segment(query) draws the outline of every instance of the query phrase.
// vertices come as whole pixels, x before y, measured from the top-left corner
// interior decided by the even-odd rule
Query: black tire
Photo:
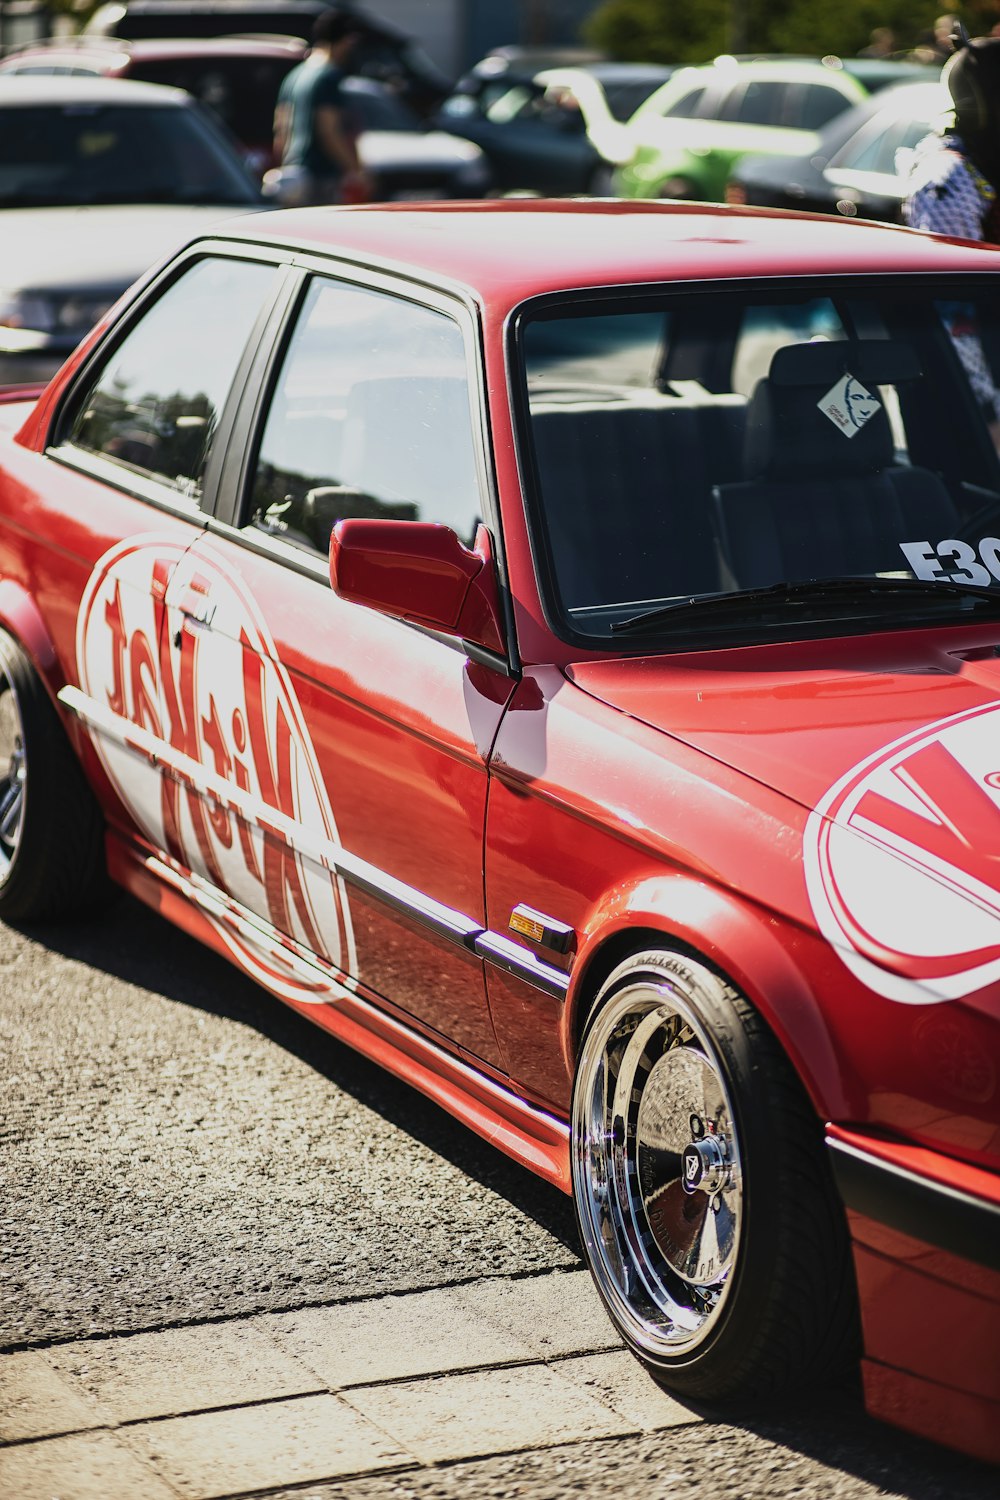
[[[571,1152],[574,1200],[583,1247],[600,1296],[621,1336],[661,1384],[683,1396],[710,1401],[741,1399],[841,1375],[856,1354],[856,1299],[845,1215],[831,1177],[820,1124],[787,1058],[753,1007],[715,972],[684,954],[658,949],[635,954],[619,965],[598,994],[581,1047],[573,1095]]]
[[[9,634],[0,630],[0,919],[7,921],[42,920],[90,912],[106,903],[111,891],[104,860],[104,821],[44,686],[21,647]]]

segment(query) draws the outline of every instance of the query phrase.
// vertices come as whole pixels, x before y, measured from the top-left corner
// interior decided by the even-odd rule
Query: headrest
[[[921,371],[916,357],[907,346],[882,340],[851,341],[788,345],[775,351],[767,378],[758,382],[749,401],[744,449],[744,473],[747,478],[794,479],[859,476],[876,472],[892,464],[893,444],[888,415],[877,388],[919,378]]]

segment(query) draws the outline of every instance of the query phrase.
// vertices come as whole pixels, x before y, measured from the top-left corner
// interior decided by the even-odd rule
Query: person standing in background
[[[926,138],[915,151],[903,207],[903,221],[910,226],[969,239],[1000,243],[1000,221],[996,210],[1000,180],[1000,38],[969,39],[960,23],[953,38],[955,50],[941,74],[953,102],[954,126]]]
[[[915,151],[903,206],[903,222],[913,228],[1000,245],[1000,38],[987,37],[971,40],[959,22],[953,34],[954,52],[941,73],[952,99],[955,125],[926,138]],[[953,342],[990,429],[994,444],[1000,449],[1000,395],[972,306],[962,303],[947,304],[943,311]]]
[[[280,164],[281,200],[291,207],[342,202],[347,188],[353,197],[365,197],[365,177],[347,121],[341,87],[347,62],[358,38],[358,21],[333,8],[319,16],[313,28],[311,52],[283,79],[274,116],[274,152]]]

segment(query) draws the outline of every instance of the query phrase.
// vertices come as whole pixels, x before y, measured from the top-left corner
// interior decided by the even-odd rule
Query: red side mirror
[[[334,526],[330,547],[330,578],[335,594],[396,618],[412,621],[502,654],[504,646],[499,596],[488,531],[480,524],[474,549],[465,547],[451,528],[439,524],[394,520],[345,519]]]

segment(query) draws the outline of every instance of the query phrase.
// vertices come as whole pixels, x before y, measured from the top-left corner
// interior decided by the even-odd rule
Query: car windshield
[[[910,278],[893,282],[826,281],[810,290],[697,292],[551,302],[525,312],[516,334],[523,367],[526,425],[523,435],[532,522],[557,629],[590,645],[668,636],[688,647],[918,624],[1000,610],[1000,298],[980,280],[946,284]]]
[[[0,108],[0,207],[117,203],[194,203],[245,204],[257,201],[255,191],[239,160],[195,108],[145,107],[81,103]]]

